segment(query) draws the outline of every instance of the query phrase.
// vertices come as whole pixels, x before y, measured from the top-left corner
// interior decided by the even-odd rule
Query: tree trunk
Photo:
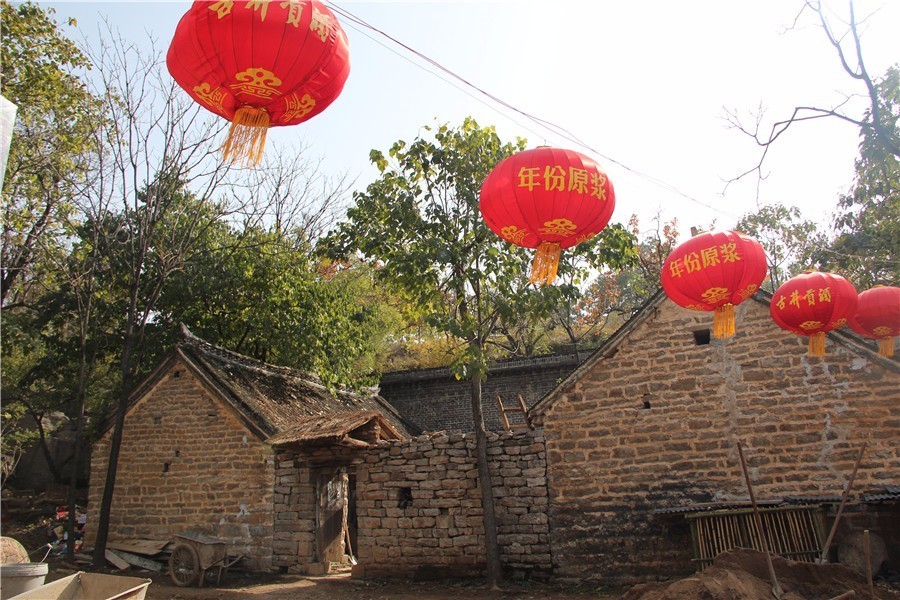
[[[479,483],[482,495],[483,519],[485,534],[485,543],[487,574],[488,584],[494,589],[499,589],[502,579],[501,564],[497,533],[496,517],[494,507],[493,489],[488,465],[487,440],[483,416],[481,397],[481,378],[476,372],[471,381],[471,394],[474,426],[476,437],[477,464]]]
[[[68,560],[73,563],[75,562],[75,535],[77,527],[76,518],[77,495],[76,495],[81,458],[85,441],[84,436],[84,427],[86,402],[87,368],[86,335],[82,325],[77,390],[78,413],[77,417],[74,456],[74,464],[72,469],[66,502],[69,510],[66,528],[68,539],[66,555]]]
[[[123,434],[125,418],[132,385],[133,377],[131,363],[131,355],[134,344],[133,334],[129,332],[126,336],[121,365],[121,369],[123,376],[115,423],[109,453],[107,473],[101,502],[97,534],[93,555],[92,566],[97,567],[105,566],[105,554],[108,538],[111,507],[116,478],[119,455]]]

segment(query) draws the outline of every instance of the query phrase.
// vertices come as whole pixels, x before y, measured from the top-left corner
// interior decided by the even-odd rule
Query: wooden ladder
[[[505,431],[510,432],[510,431],[531,429],[532,427],[527,414],[527,408],[521,394],[517,395],[516,399],[518,403],[518,407],[506,407],[503,403],[499,392],[497,395],[497,401],[501,423],[503,424]],[[509,418],[507,417],[507,413],[522,413],[524,421],[524,423],[510,424]]]

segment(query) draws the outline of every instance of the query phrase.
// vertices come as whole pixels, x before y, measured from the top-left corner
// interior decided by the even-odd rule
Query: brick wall
[[[736,337],[698,346],[692,332],[711,328],[711,314],[684,310],[666,300],[607,357],[591,367],[547,409],[542,418],[547,448],[555,568],[560,579],[600,579],[624,582],[679,576],[692,571],[689,530],[681,518],[654,516],[653,509],[713,501],[747,500],[736,444],[743,442],[756,498],[814,495],[840,496],[863,440],[869,444],[853,488],[858,492],[900,482],[900,370],[828,339],[825,358],[806,357],[806,339],[781,330],[772,322],[766,305],[754,299],[737,306]]]
[[[397,408],[404,417],[425,431],[443,431],[452,430],[473,431],[470,382],[466,380],[457,380],[447,368],[389,373],[385,374],[380,383],[380,395]],[[499,392],[506,407],[517,406],[516,395],[521,394],[527,406],[531,406],[573,371],[589,353],[585,351],[579,355],[554,355],[506,361],[496,364],[489,370],[487,379],[482,386],[482,392],[485,426],[490,431],[502,431],[496,399]],[[511,421],[520,418],[519,414],[510,416]]]
[[[174,534],[189,531],[207,533],[228,542],[230,552],[246,555],[252,559],[251,568],[268,571],[272,565],[274,456],[271,448],[257,440],[237,419],[228,407],[213,398],[180,362],[176,362],[149,393],[127,415],[111,512],[110,541],[132,538],[173,539]],[[86,537],[86,546],[94,543],[109,454],[110,430],[93,446]]]
[[[361,563],[354,569],[354,575],[438,577],[484,575],[484,532],[480,490],[478,486],[474,434],[450,432],[423,436],[401,442],[383,443],[370,451],[364,464],[357,466],[358,556]],[[514,434],[488,434],[488,449],[498,526],[498,537],[505,571],[547,578],[551,565],[544,439],[540,430]]]

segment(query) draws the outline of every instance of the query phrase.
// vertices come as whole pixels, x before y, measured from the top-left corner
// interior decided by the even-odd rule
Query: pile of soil
[[[773,598],[772,587],[765,555],[759,551],[748,549],[737,549],[718,555],[712,566],[693,576],[672,582],[643,584],[635,587],[624,594],[620,600],[762,600]],[[783,591],[782,600],[828,600],[850,591],[854,591],[858,599],[870,598],[869,586],[865,578],[856,571],[840,564],[818,564],[788,560],[774,555],[772,561],[776,577]],[[876,599],[900,599],[900,592],[882,587],[875,587]]]

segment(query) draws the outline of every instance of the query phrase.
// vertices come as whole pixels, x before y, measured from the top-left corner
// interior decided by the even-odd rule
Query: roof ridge
[[[214,354],[220,357],[251,368],[257,369],[264,372],[272,372],[306,380],[310,383],[327,390],[320,377],[314,373],[292,367],[277,365],[256,359],[212,343],[197,336],[182,322],[180,326],[182,338],[178,345],[182,347],[186,346]],[[338,384],[338,391],[355,393],[344,385]]]

